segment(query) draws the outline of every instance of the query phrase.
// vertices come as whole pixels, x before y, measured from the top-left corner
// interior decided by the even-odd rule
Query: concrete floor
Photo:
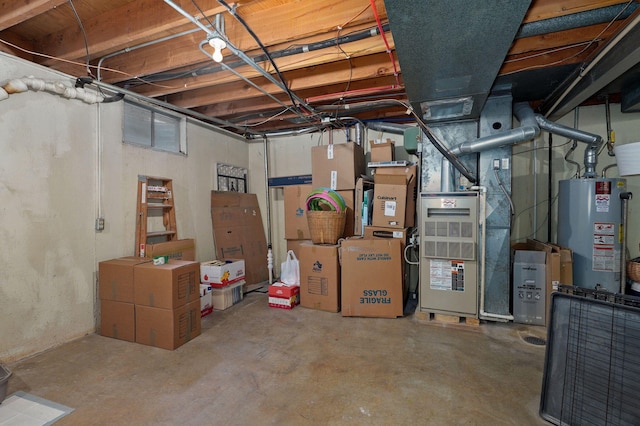
[[[94,335],[87,336],[41,354],[9,365],[13,373],[9,382],[8,395],[19,390],[74,408],[74,412],[58,421],[59,425],[175,425],[270,425],[337,424],[360,425],[545,425],[538,413],[545,348],[524,342],[522,338],[527,335],[545,338],[545,328],[515,324],[441,325],[411,316],[397,319],[361,318],[344,318],[340,315],[298,307],[290,311],[267,307],[267,294],[253,292],[247,295],[242,302],[224,311],[217,311],[203,319],[201,336],[174,351],[169,351]]]

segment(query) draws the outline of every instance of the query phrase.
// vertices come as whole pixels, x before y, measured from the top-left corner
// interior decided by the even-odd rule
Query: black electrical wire
[[[553,138],[552,133],[549,133],[548,138],[549,147],[548,154],[548,163],[549,167],[548,178],[548,199],[553,199]],[[550,207],[547,212],[547,241],[551,242],[552,240],[551,236],[552,228],[552,212]]]
[[[240,24],[242,24],[263,51],[267,58],[274,68],[275,72],[282,83],[285,90],[294,108],[299,109],[294,99],[293,95],[288,86],[284,78],[267,49],[249,26],[244,20],[241,16],[239,16],[233,8],[223,0],[218,0],[219,5],[220,4],[228,10],[230,14],[232,14]]]
[[[307,44],[293,44],[286,48],[275,52],[269,52],[272,58],[277,58],[286,57],[322,49],[365,39],[371,37],[371,31],[380,32],[376,26],[371,28],[342,35],[338,38],[333,38]],[[180,72],[171,72],[159,73],[132,80],[125,81],[123,85],[127,87],[132,87],[136,85],[147,83],[155,83],[178,78],[200,76],[214,73],[222,70],[222,67],[218,65],[214,66],[207,64],[202,65]],[[225,60],[226,67],[235,68],[246,65],[243,61],[228,62]],[[258,55],[251,58],[256,63],[268,60],[266,55]],[[383,29],[388,32],[388,24],[383,24]]]
[[[209,24],[210,27],[215,28],[214,24],[211,21],[208,16],[206,16],[202,9],[199,6],[195,1],[196,0],[192,0],[192,3],[200,13],[206,20]]]
[[[89,66],[90,64],[90,57],[87,36],[84,27],[75,7],[72,0],[67,0],[75,16],[81,31],[83,38],[85,47],[86,55],[86,71],[89,76],[93,77]]]

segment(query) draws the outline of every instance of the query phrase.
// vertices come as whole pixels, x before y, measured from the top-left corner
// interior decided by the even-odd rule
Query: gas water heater
[[[623,202],[620,195],[626,191],[626,180],[615,178],[577,178],[559,181],[558,226],[558,244],[573,250],[573,281],[576,286],[592,289],[596,288],[616,293],[620,291],[621,272],[620,268],[624,235],[623,222]]]

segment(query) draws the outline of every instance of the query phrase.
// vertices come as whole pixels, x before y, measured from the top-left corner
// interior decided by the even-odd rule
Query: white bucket
[[[620,176],[640,175],[640,142],[631,143],[622,145],[615,145],[614,148],[615,155]]]

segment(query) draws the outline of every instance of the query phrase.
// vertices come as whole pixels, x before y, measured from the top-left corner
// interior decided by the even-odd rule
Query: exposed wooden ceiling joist
[[[263,58],[257,63],[278,79],[274,69],[247,30],[217,0],[72,0],[3,0],[0,21],[0,50],[50,67],[73,76],[99,75],[102,81],[124,87],[129,90],[218,118],[234,120],[249,116],[254,125],[283,110],[274,97],[289,106],[290,98],[280,87],[267,79],[253,67],[243,64],[226,49],[223,62],[232,67],[242,78],[221,68],[199,49],[199,45],[207,39],[207,33],[170,5],[174,3],[203,24],[211,24],[218,12],[224,15],[226,38],[249,57]],[[392,29],[385,34],[388,48],[377,30],[378,24],[371,0],[238,0],[229,3],[271,53],[288,87],[301,99],[322,97],[321,103],[350,103],[362,99],[384,99],[390,95],[403,99],[407,98],[402,85],[401,61],[397,60]],[[497,77],[506,77],[517,86],[525,85],[536,71],[535,81],[543,81],[545,73],[552,72],[556,80],[590,60],[630,19],[626,18],[618,21],[566,27],[546,34],[518,37],[513,40]],[[532,0],[522,24],[570,20],[580,12],[589,12],[637,4],[621,0]],[[342,42],[289,55],[279,54],[298,46],[310,46],[360,32],[371,32],[366,38]],[[256,128],[276,130],[299,125],[299,117],[288,111]],[[379,110],[359,113],[358,117],[395,117],[406,120],[406,110],[401,106],[386,107]],[[522,91],[528,98],[516,99],[539,103],[550,93],[551,86],[539,89]],[[381,24],[389,26],[385,0],[374,0],[374,4]],[[341,97],[340,91],[366,89],[367,96]],[[481,43],[484,34],[459,34],[469,43]],[[465,6],[455,13],[473,13],[481,4],[460,2]],[[428,33],[432,28],[411,28],[417,33]],[[448,70],[456,64],[439,64]],[[264,93],[251,86],[258,84]],[[98,74],[98,62],[103,67]]]

